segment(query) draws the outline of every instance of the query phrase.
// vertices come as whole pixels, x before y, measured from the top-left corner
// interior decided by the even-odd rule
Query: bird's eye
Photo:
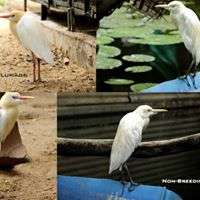
[[[151,109],[146,110],[149,112],[151,112]]]
[[[17,97],[16,96],[12,96],[13,99],[17,99]]]

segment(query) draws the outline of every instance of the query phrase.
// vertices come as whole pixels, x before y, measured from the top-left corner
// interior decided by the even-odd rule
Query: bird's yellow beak
[[[20,95],[19,99],[21,100],[34,99],[34,97],[32,96],[22,96]]]
[[[169,110],[163,109],[153,109],[153,112],[157,113],[160,112],[167,112]]]
[[[0,18],[10,18],[14,16],[12,13],[0,13]]]
[[[161,5],[157,5],[154,7],[159,8],[169,9],[169,6],[167,4],[163,4]]]

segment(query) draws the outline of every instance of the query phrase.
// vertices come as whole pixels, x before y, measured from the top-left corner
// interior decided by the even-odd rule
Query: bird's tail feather
[[[53,53],[49,50],[49,52],[45,52],[45,56],[44,54],[43,58],[46,62],[50,64],[54,64],[54,57]]]
[[[112,173],[112,169],[110,167],[109,170],[108,174],[111,174]]]

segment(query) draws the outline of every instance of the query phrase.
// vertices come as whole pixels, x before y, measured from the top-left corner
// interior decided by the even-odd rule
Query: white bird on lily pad
[[[19,113],[18,107],[24,100],[28,99],[32,99],[35,97],[29,96],[23,96],[21,95],[17,92],[6,92],[2,97],[0,101],[0,151],[2,143],[4,143],[6,139],[11,132],[14,126],[17,121]]]
[[[29,12],[25,12],[17,10],[18,11],[13,11],[9,13],[1,14],[0,13],[0,18],[8,18],[10,21],[10,28],[12,32],[22,45],[24,47],[32,52],[33,60],[33,82],[37,82],[35,81],[41,82],[40,67],[40,60],[43,60],[52,65],[54,61],[54,57],[52,51],[51,53],[50,44],[47,38],[48,38],[43,27],[42,26],[40,19],[36,17],[33,13]],[[36,66],[38,72],[38,76],[36,79]]]

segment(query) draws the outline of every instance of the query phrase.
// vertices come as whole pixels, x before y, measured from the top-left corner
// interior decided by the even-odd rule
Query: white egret
[[[130,175],[128,168],[126,164],[127,160],[129,159],[131,155],[141,142],[142,140],[142,134],[143,130],[147,127],[150,121],[150,117],[160,112],[164,112],[168,110],[162,109],[154,109],[151,107],[147,105],[142,105],[138,107],[137,107],[135,111],[126,114],[120,121],[118,127],[117,132],[112,145],[110,160],[109,173],[110,174],[117,169],[123,172],[123,168],[127,173],[129,177],[131,185],[130,188],[135,185],[131,176]]]
[[[7,137],[11,132],[18,118],[19,113],[18,108],[18,106],[23,100],[35,98],[31,96],[21,96],[19,93],[15,92],[6,92],[2,97],[0,101],[0,149],[1,151],[1,146],[4,141],[5,141]]]
[[[40,60],[43,60],[50,64],[52,64],[54,60],[53,55],[50,49],[49,44],[46,33],[45,32],[41,24],[41,21],[30,12],[16,11],[12,11],[12,12],[5,14],[0,14],[0,18],[8,18],[10,21],[10,28],[12,32],[22,45],[24,47],[32,52],[33,60],[33,82],[37,82],[35,81],[41,82],[40,69]],[[36,66],[37,68],[38,73],[38,77],[36,80]]]
[[[197,88],[195,83],[195,79],[197,68],[200,62],[200,22],[198,17],[193,10],[190,9],[185,6],[182,2],[178,1],[172,1],[168,4],[158,5],[155,6],[157,7],[166,9],[170,11],[170,15],[172,19],[173,22],[179,30],[180,33],[183,41],[187,49],[191,54],[193,59],[184,77],[187,81],[187,75],[191,72],[192,68],[194,68],[194,72],[195,73],[191,74],[194,87]],[[188,80],[187,83],[189,84]]]

